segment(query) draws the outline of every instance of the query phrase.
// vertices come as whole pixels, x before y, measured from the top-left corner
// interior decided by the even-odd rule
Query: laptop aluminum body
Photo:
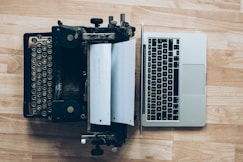
[[[206,123],[206,47],[206,36],[202,34],[196,33],[191,34],[185,33],[143,33],[143,28],[142,26],[141,51],[141,130],[143,126],[150,127],[203,127]],[[170,50],[170,55],[164,56]],[[172,67],[167,66],[172,62]],[[165,90],[163,86],[166,86]]]

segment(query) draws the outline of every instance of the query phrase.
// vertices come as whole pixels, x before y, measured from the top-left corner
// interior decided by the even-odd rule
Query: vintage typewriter
[[[112,145],[115,147],[120,147],[125,141],[127,134],[127,124],[113,123],[109,126],[92,124],[89,121],[89,104],[88,99],[89,93],[87,84],[88,72],[88,65],[87,60],[89,53],[89,46],[93,44],[104,43],[115,43],[127,41],[134,36],[135,31],[135,27],[130,26],[128,22],[125,21],[125,15],[121,13],[119,26],[112,16],[109,16],[109,22],[108,27],[99,27],[104,21],[100,18],[92,18],[90,23],[94,24],[94,27],[77,26],[71,26],[63,25],[61,21],[58,21],[58,26],[52,26],[52,32],[40,33],[28,33],[24,34],[24,109],[24,116],[28,118],[47,118],[55,122],[82,121],[82,120],[87,122],[87,131],[81,137],[81,143],[85,143],[86,140],[91,140],[92,144],[96,146],[95,149],[91,150],[92,155],[99,155],[103,154],[103,150],[100,147],[100,145]]]

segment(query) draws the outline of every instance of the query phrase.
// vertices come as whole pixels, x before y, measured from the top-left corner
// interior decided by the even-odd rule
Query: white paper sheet
[[[112,122],[121,123],[130,125],[134,126],[134,113],[135,101],[134,103],[135,97],[135,63],[136,59],[135,55],[136,41],[134,40],[118,43],[113,44],[112,49],[112,54],[111,77],[111,103],[112,111],[111,109],[112,115]]]
[[[89,85],[90,83],[90,90],[89,94],[90,100],[89,99],[90,107],[90,123],[94,124],[103,125],[110,125],[111,123],[111,69],[111,44],[105,43],[107,44],[95,44],[90,46],[89,66],[90,70],[89,69],[90,80]]]

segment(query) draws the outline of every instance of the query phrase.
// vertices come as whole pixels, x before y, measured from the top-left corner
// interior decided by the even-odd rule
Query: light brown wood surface
[[[182,162],[193,161],[212,161],[243,162],[243,156],[243,0],[136,0],[132,1],[112,0],[58,0],[54,1],[48,0],[0,0],[0,161],[19,161],[24,162],[32,161],[69,162],[84,161],[91,162],[96,161],[103,162],[107,161],[122,162],[128,161],[135,162],[178,161]],[[53,123],[46,121],[25,119],[22,114],[23,98],[23,33],[28,32],[38,32],[51,31],[51,26],[55,25],[58,19],[69,25],[90,25],[89,20],[93,17],[100,17],[104,19],[104,26],[107,26],[108,15],[113,15],[117,21],[120,13],[125,13],[127,21],[137,29],[135,37],[137,41],[136,101],[139,105],[139,89],[140,29],[141,21],[146,25],[146,31],[176,32],[201,32],[207,34],[207,126],[201,129],[177,128],[148,128],[144,129],[143,139],[139,137],[138,119],[135,127],[130,127],[126,144],[116,153],[111,153],[111,147],[103,147],[106,153],[100,157],[92,157],[89,152],[92,145],[80,145],[80,136],[84,129],[84,123]]]

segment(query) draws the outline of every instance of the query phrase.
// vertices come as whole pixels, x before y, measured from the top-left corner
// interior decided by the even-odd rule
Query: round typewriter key
[[[31,94],[36,94],[36,89],[32,89],[31,92]]]
[[[36,75],[36,71],[31,71],[31,75],[35,76]]]
[[[37,104],[41,104],[42,100],[41,102],[41,98],[37,98]]]
[[[42,81],[43,84],[46,84],[47,82],[47,78],[43,78]]]
[[[47,98],[45,97],[42,98],[42,103],[45,103],[47,102]],[[44,105],[45,104],[43,104],[43,105]]]
[[[48,55],[47,57],[48,61],[52,61],[52,55]]]
[[[48,99],[52,99],[52,94],[48,94],[47,97]]]
[[[37,73],[37,79],[41,79],[42,78],[41,73]]]
[[[39,79],[36,81],[38,86],[42,85],[40,84],[42,83],[40,79]]]
[[[37,70],[37,72],[41,72],[42,71],[41,67],[38,67]]]
[[[47,78],[48,80],[52,80],[53,76],[51,75],[47,75]]]
[[[37,47],[41,47],[43,45],[40,43],[41,42],[37,43]]]
[[[46,65],[42,65],[42,70],[45,71],[47,70],[47,66]]]
[[[48,100],[47,103],[48,106],[52,106],[52,101],[50,100]]]
[[[37,54],[34,50],[31,54],[32,57],[36,57]]]
[[[42,94],[43,97],[47,96],[47,91],[43,91]]]
[[[35,42],[36,44],[37,40],[36,38],[32,38],[31,40],[34,44]]]
[[[33,115],[37,114],[37,110],[36,109],[32,109],[32,114],[35,114]]]
[[[42,89],[41,86],[37,86],[37,92],[41,92]],[[38,84],[37,83],[37,85],[38,85]],[[40,83],[40,85],[41,85],[41,84]]]
[[[32,88],[36,88],[36,83],[34,82],[32,82],[31,86]]]
[[[52,54],[52,49],[48,49],[47,52],[48,54]]]
[[[32,101],[31,103],[31,107],[36,107],[36,101]]]
[[[42,49],[41,48],[37,48],[37,53],[42,53]]]
[[[42,55],[42,57],[45,57],[43,58],[47,57],[47,53],[45,52],[43,52]]]
[[[52,44],[48,44],[47,47],[47,48],[51,49],[52,48]]]
[[[31,98],[31,100],[36,100],[36,95],[32,95]]]
[[[48,89],[47,90],[50,95],[52,92],[52,87],[48,87]]]
[[[32,58],[31,60],[32,64],[36,64],[36,58]]]
[[[46,71],[42,71],[42,77],[47,77],[47,72]]]
[[[42,109],[41,105],[37,105],[37,110],[41,111],[40,110]]]
[[[48,44],[52,42],[52,39],[50,38],[48,38],[47,41]]]
[[[32,81],[36,81],[36,76],[32,76],[31,79]]]
[[[36,51],[36,46],[32,46],[31,49],[32,51]]]
[[[42,111],[41,114],[44,118],[45,117],[47,116],[47,111]]]
[[[47,108],[48,113],[51,113],[52,112],[52,108],[50,107]]]
[[[42,105],[43,110],[44,109],[47,109],[47,104],[44,102]]]
[[[34,65],[33,64],[31,68],[34,70],[36,69],[36,66]]]
[[[42,55],[41,54],[37,54],[37,58],[39,61],[42,57]]]
[[[52,81],[48,81],[47,84],[50,88],[52,85]]]
[[[46,45],[47,43],[47,41],[45,39],[43,42],[42,40],[42,45]]]
[[[38,92],[37,95],[38,98],[42,97],[41,96],[41,92]]]
[[[47,46],[43,46],[42,49],[42,51],[47,51]]]
[[[52,73],[52,69],[50,68],[48,68],[47,71],[47,73],[51,74]]]
[[[48,67],[52,67],[52,62],[48,62],[47,65]]]
[[[45,84],[42,85],[42,90],[45,91],[47,90],[47,85]]]

